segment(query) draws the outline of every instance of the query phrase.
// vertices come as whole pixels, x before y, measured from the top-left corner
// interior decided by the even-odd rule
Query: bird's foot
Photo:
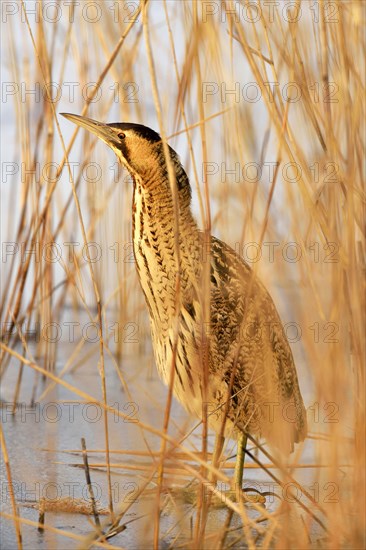
[[[215,493],[206,486],[204,489],[204,499],[214,508],[223,508],[227,506],[227,499],[237,503],[238,497],[237,491],[231,490],[216,489]],[[196,505],[197,501],[199,488],[198,483],[190,484],[185,487],[178,487],[170,489],[169,492],[172,497],[186,504]],[[248,488],[246,489],[242,489],[242,502],[246,505],[257,504],[264,505],[266,501],[265,496],[255,489]]]
[[[241,499],[244,504],[259,504],[264,505],[266,501],[266,497],[257,490],[253,488],[241,489]],[[214,502],[221,501],[223,506],[225,506],[225,500],[229,499],[234,502],[238,502],[240,498],[240,494],[235,490],[230,489],[226,490],[219,489],[219,493],[214,493]]]

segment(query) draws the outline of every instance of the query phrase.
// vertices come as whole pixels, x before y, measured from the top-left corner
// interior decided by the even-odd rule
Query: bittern
[[[202,418],[204,399],[209,404],[207,422],[219,434],[216,449],[222,447],[224,437],[238,435],[238,446],[235,480],[241,486],[246,435],[264,437],[270,445],[288,455],[293,449],[293,443],[304,440],[306,433],[306,414],[298,382],[293,356],[278,313],[270,295],[253,271],[232,248],[214,236],[208,238],[198,227],[191,210],[191,188],[189,180],[176,152],[170,147],[164,151],[164,145],[158,133],[143,125],[131,123],[103,123],[73,114],[63,114],[66,118],[96,135],[111,148],[133,178],[133,246],[137,271],[150,316],[151,333],[156,365],[160,375],[167,385],[172,380],[174,394],[188,411]],[[205,262],[210,262],[208,275],[205,279]],[[209,322],[205,321],[204,307],[209,310]],[[180,290],[177,294],[177,274],[179,270]],[[174,179],[169,174],[169,166],[174,168]],[[164,155],[168,149],[169,159]],[[209,249],[204,248],[209,241]]]

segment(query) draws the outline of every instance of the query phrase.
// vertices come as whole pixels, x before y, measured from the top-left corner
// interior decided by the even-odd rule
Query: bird
[[[304,440],[307,433],[306,414],[292,352],[275,305],[267,289],[244,259],[225,242],[200,230],[192,212],[192,193],[189,179],[177,153],[166,143],[166,149],[159,133],[141,124],[127,122],[119,123],[103,123],[80,115],[61,113],[70,121],[94,134],[113,150],[121,164],[131,175],[133,183],[132,222],[132,237],[136,268],[149,313],[153,350],[158,373],[167,385],[172,384],[174,395],[190,414],[202,419],[204,402],[210,405],[206,408],[208,424],[216,434],[214,457],[219,458],[226,437],[237,437],[238,447],[234,481],[242,486],[244,457],[248,436],[265,439],[269,446],[282,456],[287,457],[294,450],[294,444]],[[179,294],[177,290],[177,272],[179,272]]]

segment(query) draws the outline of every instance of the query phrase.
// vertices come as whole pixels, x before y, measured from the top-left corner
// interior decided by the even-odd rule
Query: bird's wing
[[[235,415],[235,422],[252,433],[261,433],[268,438],[268,433],[275,434],[278,430],[268,424],[273,416],[280,416],[279,430],[286,441],[283,446],[292,446],[293,441],[303,440],[306,430],[306,416],[298,384],[296,370],[290,346],[284,333],[279,315],[270,295],[253,271],[233,249],[218,239],[213,237],[211,241],[211,322],[210,345],[210,372],[221,374],[223,385],[232,403],[232,416]],[[283,425],[284,411],[288,418]],[[221,398],[225,400],[224,391]]]

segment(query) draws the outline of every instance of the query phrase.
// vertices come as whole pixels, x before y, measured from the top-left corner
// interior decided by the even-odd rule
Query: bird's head
[[[162,140],[158,133],[147,127],[139,124],[131,123],[103,123],[81,116],[73,114],[61,113],[64,117],[94,134],[109,146],[114,152],[122,164],[130,173],[134,178],[138,178],[143,182],[153,173],[162,168],[164,164],[164,157]],[[172,160],[175,162],[179,162],[177,154],[169,147]]]

